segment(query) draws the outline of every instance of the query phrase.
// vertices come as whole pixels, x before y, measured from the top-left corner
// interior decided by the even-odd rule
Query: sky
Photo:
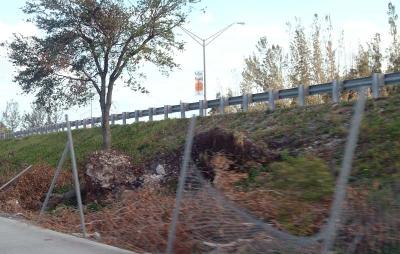
[[[335,32],[339,34],[343,29],[347,56],[343,61],[350,65],[351,55],[356,52],[359,42],[367,42],[377,31],[382,35],[384,47],[389,41],[389,31],[386,14],[388,1],[384,0],[281,0],[277,1],[263,0],[204,0],[190,12],[185,28],[205,39],[233,22],[245,22],[245,25],[235,25],[225,32],[206,48],[207,82],[207,99],[214,99],[218,92],[226,93],[227,89],[231,89],[238,94],[245,57],[251,55],[254,50],[258,39],[262,36],[266,36],[271,43],[278,43],[286,49],[288,45],[287,22],[294,22],[295,17],[300,18],[307,29],[311,26],[313,15],[317,12],[321,17],[330,14]],[[176,54],[175,58],[180,67],[172,72],[168,76],[164,76],[155,68],[150,65],[144,69],[147,77],[142,84],[151,92],[147,95],[134,92],[122,85],[116,87],[111,113],[118,113],[177,104],[181,101],[186,102],[194,102],[203,98],[195,94],[194,84],[195,72],[202,70],[202,48],[178,28],[176,32],[181,40],[186,41],[185,50]],[[34,25],[26,22],[27,18],[21,10],[25,0],[1,0],[0,5],[0,42],[8,40],[13,33],[21,33],[25,35],[32,35],[38,32]],[[19,103],[21,112],[30,111],[30,104],[35,98],[31,95],[23,94],[17,84],[12,81],[15,70],[9,61],[4,48],[0,52],[0,112],[5,108],[6,102],[12,99]],[[70,116],[70,120],[89,118],[91,113],[91,106],[75,107],[66,111]],[[93,101],[93,116],[100,116],[100,108],[97,99]],[[400,6],[400,1],[392,1],[395,5]]]

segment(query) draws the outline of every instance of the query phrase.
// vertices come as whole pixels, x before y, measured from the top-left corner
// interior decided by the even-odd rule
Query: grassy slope
[[[218,126],[233,131],[238,137],[247,136],[266,149],[274,150],[282,155],[283,161],[250,170],[248,178],[236,183],[237,187],[246,189],[263,188],[289,193],[300,200],[307,207],[332,194],[334,179],[340,166],[346,137],[352,112],[352,104],[344,103],[338,106],[324,105],[290,109],[282,109],[272,113],[263,112],[241,113],[222,116],[213,116],[200,119],[197,126],[197,133]],[[363,123],[360,140],[351,180],[351,185],[355,188],[366,190],[368,202],[384,209],[389,215],[393,216],[392,207],[400,207],[400,115],[398,110],[400,106],[400,95],[389,98],[368,102],[366,113]],[[113,148],[124,152],[132,156],[137,165],[161,154],[167,154],[183,146],[188,120],[175,119],[150,123],[143,123],[126,126],[116,126],[112,128]],[[6,172],[18,170],[24,165],[41,163],[56,165],[66,140],[65,133],[52,134],[0,142],[0,176]],[[73,134],[78,163],[82,170],[86,155],[101,147],[101,133],[99,128],[83,130],[74,130]],[[292,218],[287,213],[289,204],[293,209],[293,200],[283,200],[281,209],[276,216],[279,223],[291,232],[299,234],[310,234],[316,230],[312,228],[315,218],[309,218],[301,211],[302,207],[298,202],[299,213],[306,217],[301,217],[302,228],[292,222],[300,218]],[[315,185],[311,189],[306,189],[315,178],[323,179],[323,184]],[[261,177],[264,171],[271,172],[269,183],[265,184],[265,179]],[[306,170],[297,170],[299,167],[314,170],[312,174]],[[283,178],[289,181],[278,181]],[[319,195],[314,195],[316,191]]]
[[[239,136],[244,135],[249,137],[262,147],[276,151],[285,156],[301,156],[310,155],[323,159],[333,172],[337,171],[340,165],[345,140],[352,112],[352,104],[343,103],[339,106],[324,105],[312,106],[304,108],[282,109],[272,113],[259,112],[231,114],[223,116],[213,116],[200,119],[197,125],[197,133],[215,126],[223,127],[234,132]],[[376,101],[369,101],[365,118],[364,118],[356,161],[354,165],[352,181],[358,184],[368,184],[373,181],[387,183],[399,178],[400,170],[400,115],[398,111],[400,107],[400,96],[395,96],[388,99],[383,99]],[[188,119],[175,119],[171,120],[112,127],[113,148],[131,155],[138,164],[164,153],[167,154],[183,146]],[[28,164],[43,164],[56,165],[62,152],[66,139],[65,133],[54,133],[48,135],[34,136],[16,140],[0,141],[0,176],[6,172],[18,170]],[[73,131],[74,142],[78,163],[82,170],[86,155],[101,148],[101,132],[99,128],[78,130]]]

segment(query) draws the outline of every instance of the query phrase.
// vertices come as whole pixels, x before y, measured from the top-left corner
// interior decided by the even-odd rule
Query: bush
[[[295,158],[291,157],[287,157],[285,161],[272,163],[269,167],[270,173],[268,184],[274,189],[276,189],[294,196],[302,200],[313,202],[317,202],[327,198],[330,198],[333,192],[334,184],[334,178],[331,174],[329,169],[325,162],[318,158],[308,156],[306,157],[299,157]]]

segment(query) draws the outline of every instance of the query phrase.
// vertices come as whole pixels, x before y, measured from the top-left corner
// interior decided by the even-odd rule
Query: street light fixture
[[[210,45],[211,43],[227,30],[233,26],[236,25],[245,25],[245,22],[235,22],[225,27],[216,33],[212,35],[207,38],[202,38],[187,29],[183,27],[179,27],[203,48],[203,63],[204,93],[204,103],[207,103],[207,99],[206,90],[207,86],[206,85],[206,46]]]

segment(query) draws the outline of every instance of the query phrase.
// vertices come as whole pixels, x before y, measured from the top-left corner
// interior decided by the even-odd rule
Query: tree
[[[312,54],[311,63],[312,77],[313,83],[317,84],[324,83],[326,80],[324,70],[324,65],[323,67],[324,61],[323,56],[321,48],[321,26],[318,15],[316,13],[314,16],[313,26],[312,24],[313,31],[312,36]]]
[[[289,45],[290,51],[289,79],[292,86],[296,86],[300,84],[306,85],[310,85],[311,81],[311,76],[310,69],[311,71],[310,63],[310,59],[311,51],[308,44],[306,36],[304,27],[301,25],[300,20],[296,20],[297,23]]]
[[[57,124],[61,119],[62,114],[61,114],[59,110],[55,109],[50,110],[47,108],[33,103],[31,106],[31,112],[29,113],[25,113],[22,118],[22,127],[25,129],[29,129],[39,127],[46,125],[48,125]]]
[[[370,59],[370,55],[368,50],[365,50],[363,46],[361,45],[359,45],[359,50],[355,60],[355,68],[357,72],[357,77],[363,77],[370,76],[371,72]]]
[[[397,31],[398,23],[397,25],[398,20],[398,16],[396,12],[395,6],[390,2],[389,1],[388,8],[388,21],[390,28],[390,34],[392,38],[391,44],[390,45],[388,49],[388,66],[387,70],[390,72],[396,72],[400,71],[400,43],[398,39],[398,29]]]
[[[326,51],[325,64],[326,76],[328,80],[333,80],[337,78],[338,74],[336,68],[336,54],[333,43],[333,38],[332,33],[333,29],[331,20],[330,16],[326,16],[325,18],[326,26],[326,34],[327,38],[325,44]]]
[[[19,110],[19,106],[17,102],[13,100],[7,102],[6,107],[2,115],[2,121],[6,126],[9,129],[13,132],[17,129],[20,124],[21,120],[21,118]]]
[[[256,88],[257,90],[266,91],[270,89],[282,89],[284,86],[283,69],[285,64],[282,47],[278,45],[269,45],[266,36],[259,39],[256,47],[257,51],[253,55],[245,59],[245,67],[242,73],[243,80],[241,84],[241,88],[243,93],[250,93],[253,88]]]
[[[103,149],[111,149],[111,137],[109,121],[110,109],[112,102],[114,88],[118,80],[122,80],[135,91],[146,92],[145,88],[138,83],[139,69],[146,62],[156,64],[164,74],[178,65],[173,60],[174,51],[183,49],[183,43],[177,40],[173,30],[184,23],[190,3],[199,2],[195,0],[139,0],[135,1],[113,0],[28,0],[23,11],[32,17],[31,21],[41,30],[40,36],[26,37],[15,35],[13,41],[9,44],[11,60],[19,71],[14,79],[21,87],[25,93],[34,93],[38,104],[44,106],[48,102],[60,103],[64,107],[86,104],[91,98],[94,91],[98,95],[102,114]]]
[[[382,64],[383,56],[381,50],[381,37],[379,33],[376,33],[372,39],[370,43],[368,43],[368,49],[370,60],[370,66],[371,72],[376,73],[381,73],[382,71]]]
[[[0,124],[0,134],[8,132],[7,128],[1,121]]]

